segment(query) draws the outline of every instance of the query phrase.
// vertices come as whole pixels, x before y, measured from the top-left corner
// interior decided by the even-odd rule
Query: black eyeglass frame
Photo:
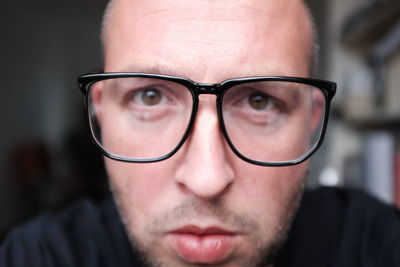
[[[199,104],[199,100],[198,96],[202,94],[209,94],[216,95],[216,101],[219,124],[225,139],[232,150],[239,158],[249,163],[262,166],[289,166],[298,164],[306,160],[319,149],[323,141],[327,126],[329,115],[331,101],[336,93],[336,83],[324,80],[310,78],[277,76],[262,76],[238,78],[229,79],[222,82],[213,84],[209,83],[198,83],[186,78],[160,74],[119,72],[117,73],[97,73],[85,74],[78,77],[78,85],[83,95],[84,107],[85,116],[89,126],[92,140],[104,155],[114,160],[135,163],[148,163],[161,161],[172,157],[182,146],[190,134],[194,124]],[[107,152],[94,136],[90,120],[89,107],[89,93],[91,85],[102,80],[118,78],[136,78],[151,78],[165,80],[181,84],[189,90],[192,96],[193,104],[189,123],[181,140],[171,152],[159,157],[147,159],[136,159],[118,156]],[[252,82],[260,82],[267,81],[290,82],[304,84],[312,86],[321,90],[325,98],[325,104],[324,119],[319,139],[317,143],[306,154],[299,158],[291,161],[277,162],[264,162],[251,159],[246,157],[237,150],[231,141],[228,134],[224,123],[222,111],[222,100],[227,90],[232,87],[240,84]]]

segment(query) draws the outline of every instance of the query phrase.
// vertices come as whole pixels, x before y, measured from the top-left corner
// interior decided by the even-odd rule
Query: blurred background
[[[80,74],[99,68],[102,64],[99,36],[101,17],[107,0],[58,1],[42,0],[33,1],[15,0],[2,5],[0,12],[0,73],[1,77],[0,102],[0,240],[11,227],[47,210],[57,210],[81,197],[100,198],[108,189],[107,180],[101,158],[90,141],[83,115],[81,95],[76,86],[76,77]],[[338,82],[338,93],[334,100],[331,118],[324,147],[313,157],[308,186],[341,186],[354,187],[370,192],[385,202],[400,205],[400,0],[308,0],[315,17],[321,45],[320,62],[316,77]]]

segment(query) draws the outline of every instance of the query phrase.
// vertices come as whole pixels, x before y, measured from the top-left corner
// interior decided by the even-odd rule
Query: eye
[[[262,93],[257,92],[249,95],[248,100],[248,104],[253,108],[256,110],[262,110],[266,108],[270,105],[271,101],[269,97],[266,95]]]
[[[141,100],[144,104],[148,106],[152,106],[156,105],[160,103],[162,99],[162,95],[160,91],[156,89],[151,88],[140,91],[139,93],[138,93]]]
[[[247,101],[242,104],[244,104],[249,108],[253,109],[255,111],[271,111],[277,109],[281,107],[281,102],[267,94],[257,91],[259,92],[253,92],[248,95],[244,101]]]
[[[125,100],[128,105],[142,106],[143,108],[147,107],[148,108],[153,108],[170,103],[171,99],[167,95],[167,89],[157,86],[146,86],[146,87],[134,89],[127,94]]]

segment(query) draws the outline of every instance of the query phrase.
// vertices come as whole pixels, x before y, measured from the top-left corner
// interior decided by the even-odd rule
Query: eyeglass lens
[[[100,146],[109,153],[115,156],[133,159],[149,159],[163,156],[174,150],[181,141],[188,127],[192,115],[193,103],[193,97],[191,91],[181,84],[168,80],[152,78],[132,77],[108,79],[96,82],[90,88],[88,102],[90,123],[93,136]],[[317,143],[321,135],[326,105],[324,95],[322,91],[309,85],[290,82],[265,81],[238,84],[228,89],[222,97],[222,111],[223,123],[229,139],[238,152],[249,159],[265,162],[282,162],[295,160],[307,154]]]
[[[325,108],[325,98],[322,91],[309,85],[299,83],[270,81],[266,82],[256,82],[237,85],[229,89],[223,98],[222,111],[224,124],[229,138],[236,149],[244,156],[250,159],[263,162],[283,162],[297,160],[309,152],[318,142],[322,131]]]

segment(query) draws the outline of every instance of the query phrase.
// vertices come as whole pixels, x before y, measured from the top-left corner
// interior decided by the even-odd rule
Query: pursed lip
[[[191,263],[204,264],[211,264],[220,263],[226,261],[240,242],[240,233],[232,231],[216,226],[202,227],[194,225],[187,225],[168,232],[167,239],[171,247],[178,257],[183,261]]]
[[[189,234],[201,236],[206,235],[233,235],[237,234],[237,233],[215,226],[205,227],[201,227],[193,225],[189,225],[171,231],[170,233],[173,234]]]

